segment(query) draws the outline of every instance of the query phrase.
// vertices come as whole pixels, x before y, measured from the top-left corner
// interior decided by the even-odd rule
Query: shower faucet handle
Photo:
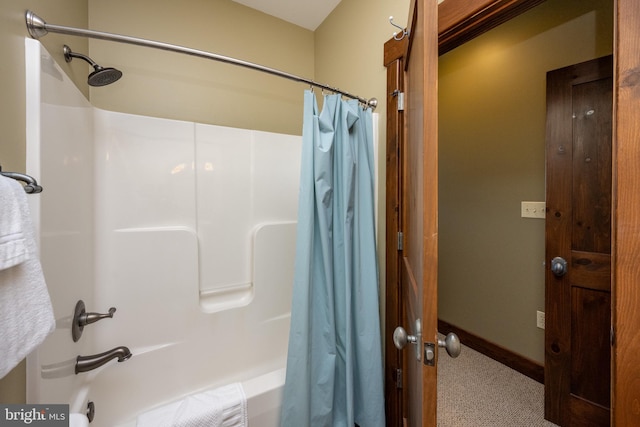
[[[115,307],[111,307],[108,313],[103,314],[91,312],[92,313],[84,313],[80,315],[78,321],[81,327],[98,321],[105,318],[113,318],[113,314],[115,313],[116,309]]]
[[[102,314],[93,312],[87,313],[85,309],[85,305],[83,301],[79,300],[76,305],[72,325],[72,337],[75,343],[79,340],[82,334],[84,326],[98,321],[105,318],[112,318],[116,311],[116,307],[111,307],[107,313]]]

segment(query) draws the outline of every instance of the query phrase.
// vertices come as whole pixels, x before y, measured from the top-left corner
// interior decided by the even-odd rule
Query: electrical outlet
[[[545,329],[545,313],[540,311],[537,311],[537,318],[536,323],[538,328],[543,329]]]
[[[546,214],[545,210],[546,206],[546,202],[521,201],[521,218],[537,218],[544,219]]]

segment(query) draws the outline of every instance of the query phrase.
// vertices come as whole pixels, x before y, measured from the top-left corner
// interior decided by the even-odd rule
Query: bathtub
[[[242,383],[248,400],[249,424],[254,426],[275,427],[280,426],[280,412],[284,382],[286,373],[285,369],[281,369]]]
[[[268,427],[279,427],[282,393],[285,377],[285,369],[280,369],[275,371],[241,382],[243,388],[247,399],[248,422],[249,426]],[[136,427],[136,420],[133,419],[113,427]],[[180,396],[174,400],[177,401],[184,396]]]
[[[42,194],[29,197],[40,248],[40,255],[57,322],[56,330],[27,360],[27,402],[69,404],[72,413],[84,413],[90,401],[96,406],[92,427],[134,426],[137,415],[197,392],[240,381],[247,395],[250,424],[265,427],[278,425],[290,322],[301,137],[110,112],[91,107],[38,41],[26,38],[27,104],[27,171],[45,188]],[[75,357],[98,354],[118,346],[128,346],[133,356],[120,364],[113,360],[90,372],[74,374]],[[82,300],[88,312],[104,313],[115,307],[114,317],[85,326],[81,338],[74,343],[71,334],[72,318],[77,301]]]

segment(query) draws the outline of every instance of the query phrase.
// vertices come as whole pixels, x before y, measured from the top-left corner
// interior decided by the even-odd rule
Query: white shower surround
[[[96,402],[94,427],[134,426],[137,414],[193,393],[237,381],[243,382],[248,398],[250,420],[261,426],[277,425],[289,330],[301,137],[108,112],[92,107],[37,41],[26,39],[27,96],[27,171],[43,185],[44,193],[29,198],[40,240],[41,258],[57,321],[57,329],[28,360],[27,398],[30,403],[69,403],[71,412],[84,412],[88,401]],[[74,375],[75,357],[99,353],[121,345],[129,346],[134,357],[122,363],[111,362],[91,372]],[[73,343],[70,328],[74,305],[81,298],[89,311],[106,312],[112,305],[118,309],[113,317],[85,327],[80,341]]]

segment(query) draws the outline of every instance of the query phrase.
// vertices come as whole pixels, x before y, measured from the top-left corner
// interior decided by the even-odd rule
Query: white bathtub
[[[285,377],[285,370],[281,369],[241,382],[247,399],[248,419],[249,426],[262,427],[279,427],[282,393]],[[136,420],[133,419],[113,427],[136,427]],[[174,398],[175,401],[180,400],[183,396]]]
[[[29,197],[40,242],[41,259],[57,321],[57,329],[27,361],[27,400],[31,403],[69,403],[71,412],[83,414],[89,401],[95,404],[93,427],[133,426],[138,414],[194,393],[234,382],[242,382],[248,398],[249,417],[253,426],[277,426],[288,343],[300,152],[300,137],[107,112],[92,108],[37,41],[26,39],[27,100],[27,171],[45,188],[42,194]],[[98,354],[118,346],[127,346],[134,356],[120,364],[113,360],[90,372],[74,374],[75,357]],[[88,312],[107,312],[111,306],[117,308],[114,317],[87,326],[77,343],[71,339],[71,318],[77,301],[83,299]]]
[[[286,372],[284,368],[277,371],[272,372],[242,383],[248,400],[249,424],[254,426],[275,427],[280,426],[280,411]]]

